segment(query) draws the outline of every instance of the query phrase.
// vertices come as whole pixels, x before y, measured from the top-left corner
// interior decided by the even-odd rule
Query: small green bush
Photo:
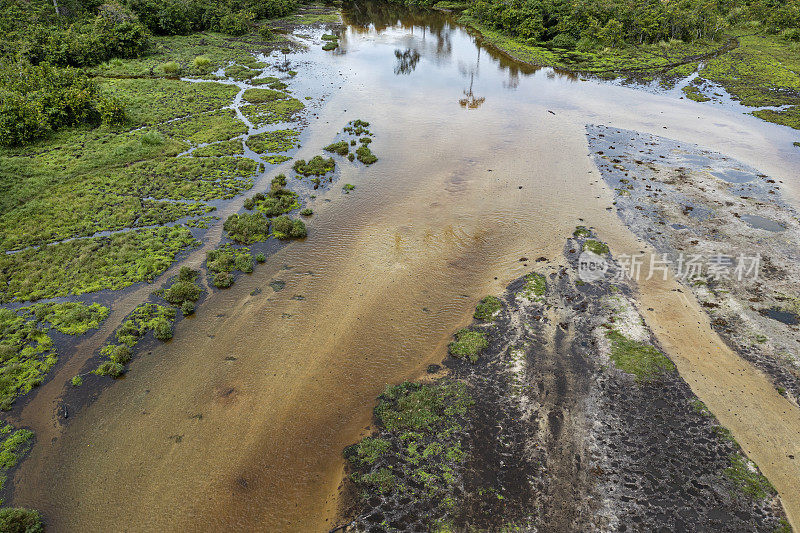
[[[169,76],[175,76],[179,74],[181,70],[180,66],[177,62],[173,61],[168,62],[163,64],[162,67],[163,72]]]
[[[304,209],[300,211],[300,215],[305,216],[309,216],[313,215],[313,210],[310,208],[304,208]]]
[[[164,135],[160,132],[156,130],[150,130],[143,135],[140,142],[144,145],[155,146],[164,144],[165,140]]]
[[[183,316],[188,316],[194,313],[195,309],[195,304],[193,301],[185,300],[181,305],[181,311]]]
[[[233,13],[228,13],[221,18],[219,23],[220,31],[229,35],[240,36],[250,32],[252,24],[255,19],[255,14],[250,11],[244,10]]]
[[[464,328],[456,332],[454,341],[450,343],[448,347],[450,354],[456,357],[466,359],[473,363],[477,362],[480,352],[488,346],[488,341],[485,333]]]
[[[358,160],[366,165],[370,165],[376,162],[378,159],[371,151],[367,144],[362,144],[356,151],[356,155]]]
[[[330,152],[335,153],[341,156],[346,156],[349,152],[349,147],[347,141],[338,141],[340,142],[333,143],[325,147],[324,150]]]
[[[44,527],[41,521],[41,516],[37,511],[28,509],[7,507],[0,509],[0,530],[4,533],[44,533]]]
[[[180,305],[187,301],[195,302],[200,298],[201,288],[193,281],[187,281],[177,280],[164,293],[164,299],[171,304],[176,305]]]
[[[201,72],[206,72],[210,70],[212,62],[207,56],[201,55],[193,59],[193,64],[195,68]]]
[[[261,212],[256,213],[233,214],[223,223],[223,228],[228,234],[231,239],[239,243],[246,244],[267,240],[269,236],[269,219],[265,217]]]
[[[273,233],[278,239],[302,238],[307,236],[307,230],[304,222],[298,219],[293,220],[286,215],[277,217],[272,221]]]
[[[306,176],[314,175],[321,176],[334,171],[335,167],[335,161],[331,158],[326,159],[319,155],[313,157],[307,164],[305,160],[298,160],[294,163],[293,168],[297,173]]]
[[[109,376],[113,378],[116,378],[120,376],[124,373],[124,366],[118,363],[111,361],[105,361],[99,365],[98,368],[93,371],[94,374],[102,376]]]
[[[502,303],[500,299],[494,296],[488,296],[483,298],[476,308],[474,314],[474,318],[485,321],[491,320],[496,312],[502,309]]]
[[[226,288],[230,287],[233,283],[233,278],[230,273],[226,272],[219,272],[214,276],[213,280],[213,284],[218,288]]]
[[[153,323],[153,330],[154,336],[158,339],[162,341],[166,341],[172,338],[173,334],[172,325],[169,321],[160,317],[155,319]]]
[[[75,375],[71,380],[71,382],[72,386],[77,387],[81,385],[82,385],[83,381],[82,377],[79,375]]]
[[[259,253],[255,256],[255,260],[259,263],[263,263],[266,261],[266,257],[264,253]]]
[[[266,24],[262,24],[259,28],[258,32],[261,39],[265,41],[269,41],[273,39],[274,35],[272,29],[268,26]]]

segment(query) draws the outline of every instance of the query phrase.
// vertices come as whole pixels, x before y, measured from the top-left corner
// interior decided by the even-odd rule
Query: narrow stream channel
[[[351,119],[369,120],[378,162],[368,168],[344,165],[338,182],[314,199],[309,239],[285,246],[228,290],[217,292],[177,329],[173,340],[135,358],[125,379],[117,381],[48,441],[39,441],[18,472],[13,504],[42,510],[53,531],[218,531],[223,530],[326,531],[333,526],[343,469],[342,450],[370,427],[374,399],[387,384],[420,376],[428,364],[441,362],[453,331],[467,323],[479,297],[501,292],[508,282],[532,270],[521,258],[559,258],[564,239],[578,224],[593,225],[614,251],[645,249],[615,216],[612,193],[604,185],[587,148],[586,124],[603,124],[660,135],[725,153],[784,181],[785,193],[796,198],[800,161],[788,130],[733,110],[521,65],[479,45],[474,37],[440,13],[417,13],[384,4],[359,4],[346,8],[339,50],[323,53],[317,39],[308,52],[294,56],[298,74],[290,87],[296,95],[331,93],[305,130],[298,159],[316,156]],[[649,321],[697,393],[729,427],[782,494],[800,472],[787,470],[777,457],[770,466],[759,461],[759,428],[748,429],[759,404],[771,406],[764,423],[772,427],[775,445],[783,445],[800,426],[800,415],[757,372],[735,357],[714,334],[698,304],[675,292],[673,281],[642,285],[642,301]],[[694,366],[698,353],[719,358],[706,372],[736,372],[735,387],[755,397],[740,405],[726,391],[708,392],[716,385]],[[56,413],[45,413],[42,422],[55,427]],[[285,281],[285,289],[275,293],[268,283]],[[340,189],[345,182],[357,187],[347,196]],[[785,501],[790,516],[797,512],[796,502]]]

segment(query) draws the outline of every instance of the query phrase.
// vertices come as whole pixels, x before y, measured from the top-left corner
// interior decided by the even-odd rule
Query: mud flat
[[[375,411],[377,431],[348,450],[350,507],[343,509],[342,527],[348,531],[427,530],[483,530],[612,531],[640,530],[789,531],[789,527],[776,492],[726,430],[695,395],[666,356],[636,308],[636,287],[632,281],[614,279],[621,266],[599,247],[609,266],[609,277],[586,284],[577,276],[581,250],[598,242],[588,230],[578,230],[564,248],[565,267],[540,257],[536,272],[510,283],[495,312],[475,321],[468,330],[487,343],[473,343],[474,357],[449,357],[446,376],[390,387],[380,396]],[[462,355],[462,329],[451,346],[451,354]]]
[[[658,253],[658,257],[643,257],[642,274],[647,276],[652,261],[668,266],[679,280],[693,293],[709,316],[712,326],[735,352],[768,375],[779,392],[796,405],[800,396],[800,338],[798,324],[800,308],[800,224],[797,211],[782,198],[779,183],[756,169],[720,154],[704,150],[697,146],[647,134],[603,126],[589,126],[587,130],[590,144],[603,178],[615,192],[615,205],[618,215],[637,236],[651,244]]]

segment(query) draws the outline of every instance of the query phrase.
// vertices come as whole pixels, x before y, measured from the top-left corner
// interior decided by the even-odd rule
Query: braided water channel
[[[177,327],[173,340],[134,360],[128,373],[63,426],[55,422],[59,385],[45,385],[21,416],[35,427],[39,442],[16,475],[13,504],[40,509],[54,531],[217,531],[222,530],[325,531],[334,524],[344,466],[341,451],[370,427],[374,398],[386,385],[421,375],[428,364],[442,361],[453,330],[467,323],[477,300],[531,270],[535,257],[559,258],[564,239],[579,224],[591,225],[616,253],[647,250],[619,220],[586,145],[586,124],[603,124],[662,135],[728,154],[783,181],[791,196],[800,165],[789,131],[735,111],[520,65],[489,49],[444,15],[362,7],[345,12],[339,50],[323,53],[317,39],[308,52],[292,56],[298,72],[290,87],[297,94],[330,94],[309,117],[298,159],[317,155],[351,119],[368,120],[375,135],[371,148],[381,160],[370,167],[343,165],[333,186],[317,193],[308,239],[278,249],[252,275],[240,277],[231,289],[212,293],[194,316]],[[695,392],[732,432],[779,490],[792,523],[798,521],[800,463],[786,458],[798,454],[800,411],[777,393],[764,376],[730,351],[711,329],[704,311],[673,281],[653,280],[640,285],[643,314]],[[223,236],[218,224],[184,263],[196,267]],[[102,331],[78,350],[89,356],[101,343]],[[216,212],[222,218],[241,209],[241,198]],[[255,187],[263,187],[279,169],[260,178]],[[285,282],[283,291],[272,291],[270,281]],[[342,194],[342,183],[355,184],[354,192]],[[136,306],[135,290],[122,299]],[[72,376],[79,359],[61,372]],[[118,302],[115,315],[126,314]]]

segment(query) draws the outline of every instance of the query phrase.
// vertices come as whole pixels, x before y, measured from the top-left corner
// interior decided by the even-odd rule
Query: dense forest
[[[93,0],[74,0],[67,3],[37,1],[11,0],[4,3],[0,12],[0,30],[4,36],[0,49],[0,144],[10,146],[27,144],[65,126],[103,123],[113,126],[124,122],[125,110],[113,97],[102,94],[97,85],[82,69],[110,59],[139,57],[148,51],[150,35],[183,35],[198,31],[212,30],[233,35],[249,33],[257,28],[257,20],[284,16],[296,9],[297,0],[129,0],[123,3],[103,3]]]
[[[469,6],[469,14],[482,23],[516,37],[528,40],[529,44],[542,44],[565,49],[590,50],[600,46],[614,47],[624,44],[648,44],[673,40],[692,41],[700,39],[718,39],[730,26],[746,24],[754,29],[783,34],[788,40],[800,40],[800,0],[682,0],[665,2],[660,0],[513,0],[505,2],[486,0],[475,0]]]

